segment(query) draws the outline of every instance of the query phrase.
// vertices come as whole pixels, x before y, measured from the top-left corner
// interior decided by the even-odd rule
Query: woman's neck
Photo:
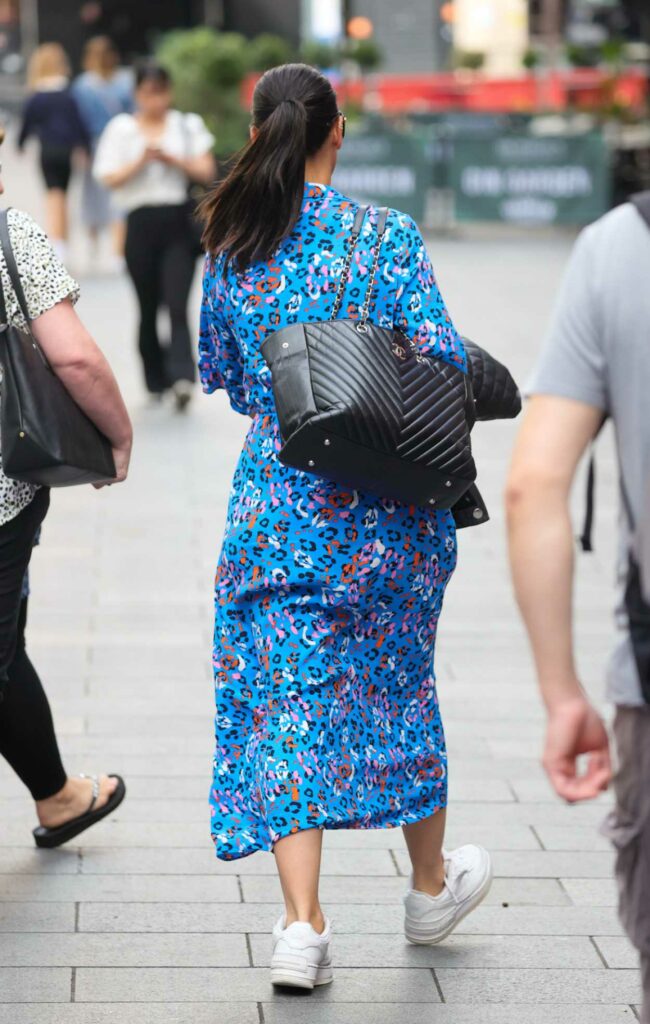
[[[147,128],[163,128],[166,123],[168,115],[167,111],[161,116],[152,117],[146,115],[142,112],[138,111],[136,114],[136,119],[141,125]]]
[[[305,181],[322,184],[327,186],[331,185],[332,177],[334,168],[330,159],[321,157],[319,160],[318,153],[315,157],[307,159],[305,166]]]

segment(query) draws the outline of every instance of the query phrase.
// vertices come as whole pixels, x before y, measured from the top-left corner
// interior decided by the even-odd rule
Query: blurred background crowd
[[[214,151],[221,169],[246,137],[250,94],[260,72],[296,57],[326,70],[333,78],[348,119],[350,138],[342,153],[335,184],[344,192],[404,209],[432,230],[467,220],[532,224],[583,224],[634,192],[650,186],[650,125],[647,119],[648,70],[650,66],[650,6],[646,0],[412,0],[399,6],[388,0],[246,0],[159,0],[155,4],[117,0],[0,0],[0,104],[6,120],[19,115],[30,92],[69,85],[83,122],[70,136],[70,146],[91,154],[110,116],[132,107],[132,66],[141,56],[154,56],[171,73],[175,107],[200,114],[214,138]],[[109,207],[80,158],[77,165],[86,178],[80,213],[93,237],[110,219]],[[65,237],[64,211],[50,208],[50,234]],[[120,223],[113,230],[116,259],[119,265]],[[61,49],[35,53],[43,43],[58,43]]]

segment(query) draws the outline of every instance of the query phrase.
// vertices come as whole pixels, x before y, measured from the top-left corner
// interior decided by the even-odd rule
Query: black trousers
[[[27,600],[22,597],[24,577],[28,567],[36,534],[49,508],[49,490],[44,488],[39,491],[29,505],[16,517],[0,527],[0,752],[27,787],[35,800],[47,799],[64,787],[67,778],[60,756],[49,704],[39,678],[27,654],[25,646],[25,630],[27,614]]]
[[[188,327],[187,304],[196,266],[196,259],[187,205],[177,206],[155,206],[136,209],[128,215],[125,254],[127,267],[135,288],[140,308],[139,350],[142,358],[146,385],[150,393],[160,393],[178,380],[194,381],[196,375],[195,360]],[[157,318],[160,307],[168,308],[171,324],[171,336],[168,350],[163,349],[158,336]]]

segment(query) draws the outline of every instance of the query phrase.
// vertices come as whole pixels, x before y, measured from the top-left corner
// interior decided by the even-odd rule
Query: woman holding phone
[[[214,140],[201,117],[172,109],[172,87],[169,73],[160,65],[148,62],[137,68],[135,95],[136,109],[134,114],[122,113],[110,122],[100,139],[95,157],[94,174],[99,181],[113,190],[116,205],[127,214],[125,259],[140,305],[139,349],[142,360],[147,391],[158,398],[171,388],[179,411],[184,410],[191,398],[195,366],[187,319],[187,303],[196,266],[195,239],[188,200],[188,186],[193,182],[208,184],[217,173],[212,152]],[[169,347],[165,352],[158,335],[157,319],[160,307],[168,309],[171,328]]]

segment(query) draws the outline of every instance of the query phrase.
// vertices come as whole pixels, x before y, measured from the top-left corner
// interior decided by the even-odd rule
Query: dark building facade
[[[264,32],[276,32],[298,43],[300,20],[300,0],[174,0],[59,0],[30,0],[37,8],[39,41],[57,41],[62,43],[76,65],[85,40],[90,36],[107,33],[114,40],[125,60],[150,52],[160,34],[171,29],[184,28],[205,24],[251,36]]]

